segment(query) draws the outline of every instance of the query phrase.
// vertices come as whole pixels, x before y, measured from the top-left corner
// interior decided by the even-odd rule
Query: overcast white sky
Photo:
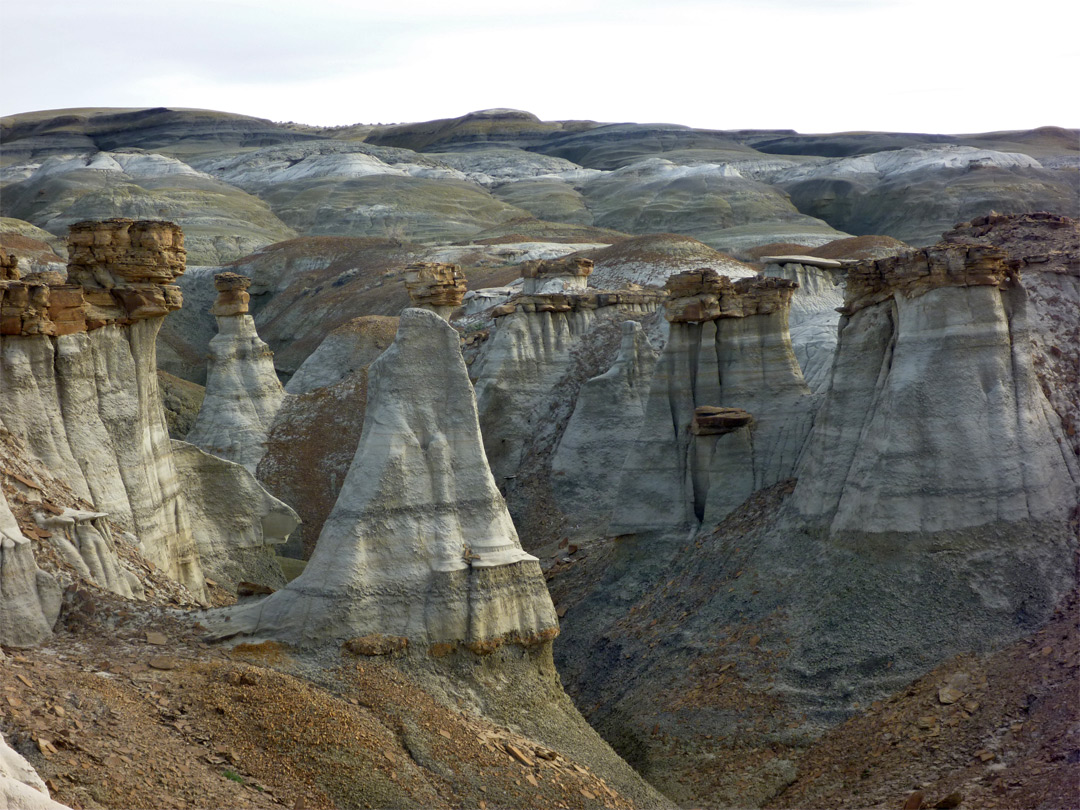
[[[0,0],[3,52],[0,114],[75,107],[186,106],[322,125],[430,120],[492,107],[524,108],[546,120],[584,118],[602,121],[664,122],[711,128],[793,128],[805,133],[861,129],[961,133],[1044,126],[1080,127],[1080,4],[1075,0],[1044,0],[1022,3],[999,0],[668,0],[547,0],[541,4],[503,0],[290,0]]]

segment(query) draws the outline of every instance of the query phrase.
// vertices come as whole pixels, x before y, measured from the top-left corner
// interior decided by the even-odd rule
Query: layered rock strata
[[[227,272],[215,275],[214,282],[219,295],[212,309],[218,323],[218,333],[210,342],[209,366],[205,396],[194,426],[186,437],[187,441],[212,454],[242,465],[253,474],[266,451],[267,434],[286,394],[274,370],[273,353],[259,337],[253,319],[248,310],[250,278]]]
[[[108,591],[127,598],[144,599],[143,587],[138,577],[121,565],[114,545],[115,541],[105,513],[65,507],[57,513],[50,511],[40,511],[35,514],[35,522],[49,535],[47,539],[56,549],[65,562],[84,579]]]
[[[371,635],[405,638],[410,648],[435,650],[463,645],[476,652],[488,652],[506,642],[535,644],[550,640],[557,632],[558,623],[536,559],[522,551],[515,529],[484,458],[473,394],[460,350],[458,333],[434,313],[408,308],[402,315],[395,343],[370,366],[367,411],[360,443],[341,492],[303,575],[258,604],[235,609],[222,630],[270,636],[304,647]]]
[[[845,274],[842,263],[838,261],[801,256],[769,256],[762,259],[766,264],[762,275],[790,279],[798,284],[789,309],[789,332],[793,348],[807,384],[815,393],[822,392],[827,385],[837,342],[838,308],[843,305]]]
[[[501,485],[516,474],[529,440],[552,406],[551,397],[556,386],[565,376],[573,361],[572,352],[583,336],[593,328],[599,318],[621,318],[646,315],[658,309],[665,295],[658,291],[590,292],[578,294],[519,295],[493,310],[497,328],[485,352],[472,367],[487,458],[497,481]]]
[[[37,567],[30,540],[21,531],[9,507],[4,493],[0,490],[0,644],[15,647],[28,647],[36,645],[50,636],[60,610],[62,598],[60,587],[52,576]]]
[[[703,520],[718,521],[752,492],[790,476],[812,421],[814,403],[792,350],[787,328],[787,313],[797,284],[791,280],[767,277],[741,279],[734,282],[710,269],[683,272],[668,278],[665,316],[670,323],[670,337],[653,375],[641,429],[630,446],[624,463],[609,532],[618,536],[653,532],[683,534],[697,528]],[[704,408],[738,408],[752,416],[726,433],[700,429]]]
[[[1075,585],[1077,472],[1072,453],[1032,370],[1026,295],[1004,255],[990,247],[952,244],[854,265],[829,382],[793,477],[754,495],[716,527],[707,520],[657,567],[664,546],[622,540],[615,543],[614,578],[606,570],[574,611],[557,648],[560,670],[581,704],[596,707],[589,720],[677,794],[689,783],[671,772],[697,773],[716,784],[746,751],[775,753],[777,742],[794,752],[868,703],[903,687],[952,655],[984,651],[1039,628]],[[746,403],[744,415],[695,408],[696,442],[709,422],[723,416],[717,447],[748,430],[736,424],[747,419],[756,450],[760,407]],[[723,801],[736,804],[744,796],[732,783]],[[697,798],[721,793],[701,787]],[[743,760],[752,774],[761,764]],[[748,716],[745,706],[764,707]],[[648,653],[661,644],[664,656]]]
[[[579,534],[595,536],[603,531],[610,520],[621,468],[631,444],[640,431],[657,356],[640,324],[633,320],[622,323],[622,339],[616,360],[606,372],[585,382],[579,391],[572,415],[562,435],[552,461],[552,487],[560,509],[567,515],[573,515]]]
[[[411,306],[433,311],[445,320],[449,320],[450,316],[461,304],[467,288],[465,278],[458,265],[433,262],[415,262],[405,269],[405,285],[410,297]]]
[[[904,255],[862,263],[849,270],[839,341],[828,393],[801,466],[794,504],[804,516],[827,520],[831,531],[914,532],[940,531],[1002,521],[1058,519],[1076,505],[1077,468],[1074,455],[1066,450],[1058,420],[1041,392],[1032,367],[1026,293],[1000,249],[974,245],[940,245]]]
[[[532,261],[522,264],[523,292],[527,295],[541,295],[555,293],[580,293],[585,291],[588,285],[588,277],[592,272],[594,264],[593,259],[568,257],[561,259]]]
[[[183,234],[173,223],[120,219],[76,224],[70,230],[68,284],[30,279],[0,281],[0,421],[57,477],[69,483],[74,493],[139,539],[143,555],[198,596],[204,593],[203,578],[170,448],[158,385],[155,341],[163,316],[181,306],[180,289],[171,283],[184,269]]]

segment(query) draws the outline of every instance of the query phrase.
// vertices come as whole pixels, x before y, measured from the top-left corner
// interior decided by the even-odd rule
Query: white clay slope
[[[488,467],[480,436],[475,401],[459,346],[458,333],[433,312],[408,308],[402,315],[396,341],[370,366],[368,402],[363,432],[351,468],[305,572],[284,589],[253,605],[234,609],[231,622],[217,625],[220,632],[266,635],[303,646],[374,634],[407,638],[411,645],[464,643],[473,646],[500,642],[545,640],[556,634],[557,620],[536,559],[525,553]]]

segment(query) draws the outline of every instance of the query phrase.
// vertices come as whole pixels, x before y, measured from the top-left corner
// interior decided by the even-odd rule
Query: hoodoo
[[[171,283],[184,271],[183,233],[173,223],[115,219],[102,222],[83,222],[70,227],[68,283],[50,275],[0,281],[0,389],[0,422],[24,443],[29,453],[72,488],[73,493],[138,538],[144,556],[200,596],[206,588],[170,448],[158,386],[155,339],[164,315],[181,307],[180,289]]]
[[[654,371],[643,423],[624,463],[610,533],[618,536],[651,532],[682,534],[697,528],[706,516],[717,521],[754,491],[790,476],[812,421],[814,400],[805,384],[788,336],[787,313],[796,284],[790,280],[766,277],[731,280],[708,268],[676,274],[668,278],[665,315],[670,324],[670,338]],[[697,412],[720,407],[746,410],[753,418],[726,430],[693,429]]]
[[[800,470],[794,504],[805,517],[826,520],[832,532],[930,532],[976,526],[993,521],[1058,520],[1076,504],[1077,466],[1063,439],[1058,420],[1040,389],[1032,367],[1026,293],[996,248],[972,245],[949,245],[863,263],[850,269],[831,383]]]
[[[62,596],[60,587],[53,577],[38,568],[29,539],[24,536],[11,512],[4,494],[0,490],[0,644],[16,647],[32,646],[49,637],[59,614]]]
[[[352,465],[304,574],[259,604],[234,609],[227,631],[263,635],[304,646],[374,635],[404,639],[411,648],[463,645],[480,652],[507,642],[530,644],[550,640],[559,626],[536,559],[522,551],[515,530],[484,457],[473,394],[459,346],[458,333],[433,312],[408,308],[402,315],[396,340],[369,368],[368,401],[363,432]]]
[[[260,339],[248,307],[250,278],[228,272],[215,275],[214,283],[219,295],[211,311],[216,317],[219,332],[211,341],[206,393],[195,425],[186,437],[187,441],[212,454],[240,464],[253,474],[266,451],[267,434],[286,394],[275,373],[272,353],[266,343]]]
[[[525,292],[492,311],[498,326],[482,357],[473,365],[477,400],[487,457],[499,485],[516,476],[528,443],[540,428],[552,406],[555,388],[574,364],[573,351],[601,318],[623,318],[655,312],[664,296],[657,291],[597,291],[585,289],[585,281],[592,267],[592,261],[564,259],[529,263],[525,270]]]

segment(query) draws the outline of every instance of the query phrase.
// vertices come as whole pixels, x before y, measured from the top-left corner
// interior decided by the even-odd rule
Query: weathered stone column
[[[188,442],[211,454],[242,465],[253,474],[266,451],[266,440],[274,419],[286,394],[277,377],[273,362],[273,354],[266,343],[259,338],[253,318],[248,312],[250,278],[227,272],[215,275],[214,282],[219,295],[210,312],[216,316],[219,332],[210,342],[210,358],[205,397],[194,426],[186,438]]]

